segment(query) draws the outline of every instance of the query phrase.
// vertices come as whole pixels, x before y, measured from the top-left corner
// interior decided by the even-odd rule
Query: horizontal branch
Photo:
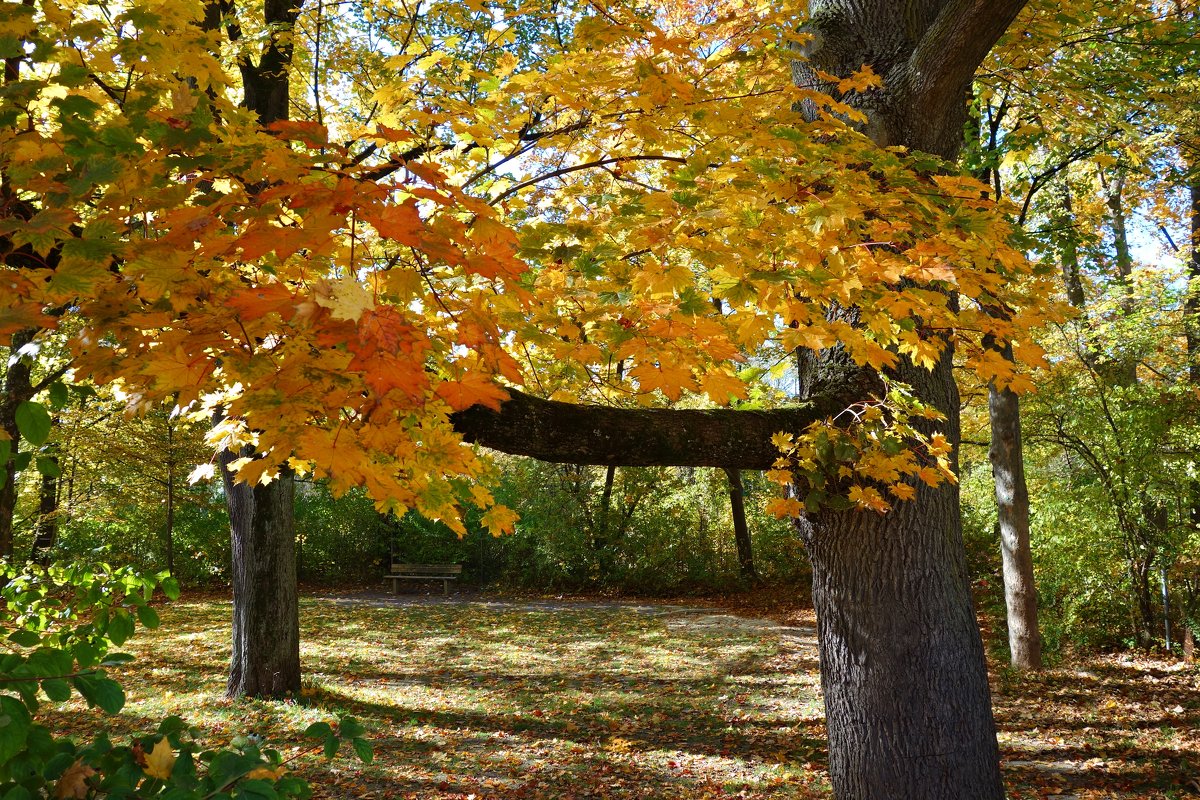
[[[716,467],[757,470],[770,469],[780,453],[770,440],[773,434],[784,431],[798,434],[811,424],[832,417],[866,394],[843,385],[838,391],[818,395],[788,408],[759,410],[725,408],[705,410],[675,409],[637,409],[582,405],[540,399],[509,388],[510,397],[497,412],[479,405],[451,415],[453,426],[468,441],[510,454],[532,457],[543,461],[606,466],[671,466]]]

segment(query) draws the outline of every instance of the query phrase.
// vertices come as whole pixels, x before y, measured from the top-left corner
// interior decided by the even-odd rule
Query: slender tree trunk
[[[227,692],[228,697],[279,697],[300,691],[299,635],[293,514],[294,500],[294,475],[284,467],[276,481],[254,486],[234,482],[228,467],[238,457],[252,455],[252,451],[240,453],[225,451],[219,457],[232,531],[233,645]]]
[[[999,389],[993,381],[989,386],[989,415],[991,426],[991,444],[989,453],[994,479],[1000,539],[1011,666],[1019,670],[1036,670],[1042,667],[1041,641],[1038,624],[1038,606],[1034,578],[1029,525],[1029,497],[1024,473],[1019,400],[1018,395],[1007,389]]]
[[[174,444],[174,425],[172,419],[168,418],[166,425],[166,429],[168,449],[167,455],[166,494],[166,515],[164,533],[164,545],[166,569],[168,573],[175,575],[173,555],[173,531],[175,519],[176,471],[176,456]]]
[[[592,545],[597,567],[602,581],[611,575],[614,560],[612,551],[614,546],[611,513],[612,495],[615,481],[616,467],[610,464],[605,470],[605,477],[597,513],[594,516],[592,523],[593,534]],[[586,498],[580,498],[585,505]]]
[[[1135,603],[1135,609],[1133,618],[1135,639],[1139,648],[1145,650],[1152,648],[1154,643],[1154,629],[1157,625],[1154,610],[1153,590],[1151,586],[1152,558],[1132,558],[1128,560],[1128,573],[1131,581]]]
[[[1185,302],[1185,325],[1187,353],[1189,358],[1189,381],[1194,386],[1200,386],[1200,175],[1196,175],[1189,187],[1190,211],[1190,242],[1187,273],[1189,281],[1188,292]],[[1193,524],[1200,524],[1200,514],[1193,512]],[[1200,171],[1200,164],[1189,164],[1192,171]]]
[[[34,329],[23,329],[12,334],[0,405],[0,428],[8,435],[9,447],[9,458],[0,465],[0,470],[3,474],[0,484],[0,558],[11,558],[13,554],[13,528],[17,499],[17,477],[15,463],[19,450],[20,437],[16,422],[16,408],[33,396],[32,375],[28,360],[13,357],[25,346],[32,342],[35,334]]]
[[[757,580],[758,576],[754,562],[752,545],[745,512],[744,488],[739,469],[725,468],[725,472],[728,481],[731,511],[738,557],[740,573],[744,579]]]
[[[1106,202],[1109,208],[1114,242],[1115,266],[1115,280],[1121,291],[1121,308],[1125,315],[1131,314],[1135,308],[1132,293],[1132,259],[1127,230],[1127,215],[1124,203],[1125,171],[1120,166],[1111,183],[1105,182]],[[1121,386],[1133,386],[1137,381],[1137,361],[1119,352],[1105,371],[1113,382]]]
[[[176,491],[174,473],[169,470],[168,475],[166,505],[166,515],[164,535],[165,559],[167,572],[173,575],[175,574],[173,552],[174,548],[173,533],[175,521],[175,497]]]
[[[1061,271],[1068,300],[1074,309],[1084,309],[1086,298],[1080,268],[1077,238],[1073,230],[1060,234],[1061,243]],[[1074,226],[1074,216],[1069,186],[1063,189],[1061,213],[1054,214],[1052,224],[1056,227]]]
[[[43,474],[41,478],[39,497],[39,509],[31,555],[31,561],[45,565],[50,559],[50,552],[56,543],[59,527],[59,487],[60,481],[58,476]],[[48,456],[56,466],[60,463],[56,454]]]

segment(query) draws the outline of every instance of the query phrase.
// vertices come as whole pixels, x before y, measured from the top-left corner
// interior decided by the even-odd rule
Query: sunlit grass
[[[828,798],[822,764],[820,705],[814,666],[799,673],[779,670],[778,660],[810,657],[768,629],[724,616],[701,616],[683,611],[649,614],[614,608],[546,609],[497,608],[475,603],[381,608],[306,598],[301,607],[305,689],[295,702],[228,702],[222,698],[229,647],[229,603],[217,601],[178,602],[162,610],[163,626],[129,643],[140,659],[122,675],[130,701],[120,718],[105,718],[72,705],[51,720],[82,734],[99,727],[145,732],[166,715],[177,714],[203,729],[216,745],[248,732],[263,736],[285,751],[300,744],[300,732],[311,722],[349,712],[366,724],[375,749],[375,763],[302,761],[299,769],[311,779],[318,797],[523,798],[610,797],[667,798],[691,797]]]
[[[301,605],[304,687],[301,697],[289,702],[226,701],[222,698],[229,650],[229,603],[222,600],[183,601],[162,608],[163,626],[129,642],[139,659],[121,674],[130,699],[124,713],[109,718],[75,703],[45,717],[50,725],[85,736],[102,729],[117,733],[148,732],[166,715],[177,714],[202,729],[213,746],[253,732],[287,753],[299,747],[305,726],[349,712],[366,724],[378,758],[369,766],[345,758],[331,764],[306,756],[296,763],[321,798],[511,799],[522,798],[744,798],[761,799],[830,798],[815,647],[809,611],[794,628],[712,612],[563,605],[557,608],[465,602],[382,607],[305,598]],[[1097,655],[1031,675],[996,673],[993,690],[1006,783],[1010,798],[1183,798],[1200,791],[1200,671],[1158,659]]]

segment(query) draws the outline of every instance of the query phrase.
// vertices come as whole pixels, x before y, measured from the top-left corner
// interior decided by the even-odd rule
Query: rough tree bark
[[[219,457],[232,531],[233,627],[232,655],[227,687],[227,696],[278,697],[299,691],[301,680],[293,513],[294,503],[294,477],[286,468],[276,481],[255,486],[234,482],[228,465],[238,457],[254,455],[252,450],[236,453],[226,450]]]
[[[883,516],[851,512],[822,512],[804,522],[812,560],[833,785],[838,798],[1001,800],[1003,793],[982,645],[974,614],[962,543],[957,487],[920,488],[916,499]],[[967,113],[966,96],[975,68],[1022,7],[1025,0],[817,0],[810,4],[812,39],[805,49],[812,66],[835,75],[848,75],[867,63],[885,79],[883,89],[844,98],[868,114],[867,132],[881,145],[903,145],[952,160],[958,154]],[[519,395],[495,412],[477,409],[456,416],[455,425],[471,440],[503,450],[576,463],[708,465],[729,468],[763,468],[770,447],[765,429],[797,431],[813,417],[811,405],[768,419],[738,411],[696,412],[565,408]],[[945,430],[953,442],[959,441],[958,398],[952,372],[952,354],[947,352],[932,372],[901,365],[897,375],[946,416]],[[816,81],[814,72],[802,65],[795,70],[798,82]],[[854,392],[843,385],[816,396],[834,398]],[[686,435],[693,424],[700,427],[697,438]]]

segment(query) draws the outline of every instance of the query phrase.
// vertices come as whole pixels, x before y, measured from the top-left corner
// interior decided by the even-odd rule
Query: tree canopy
[[[346,10],[305,3],[278,20],[272,10],[135,1],[118,6],[58,2],[6,6],[7,82],[1,110],[6,282],[0,332],[67,330],[76,374],[121,383],[136,411],[160,402],[224,411],[215,436],[224,447],[254,442],[258,456],[235,462],[240,480],[266,481],[281,464],[329,477],[337,488],[363,484],[385,510],[411,508],[458,526],[456,501],[487,467],[454,429],[450,414],[475,406],[498,409],[512,386],[542,397],[604,405],[662,406],[696,394],[719,406],[746,396],[739,370],[759,353],[840,347],[852,362],[883,376],[903,358],[929,367],[952,342],[977,374],[1023,389],[1029,382],[979,342],[984,334],[1015,342],[1019,356],[1036,363],[1040,352],[1023,335],[1045,316],[1046,283],[1013,243],[1013,231],[980,185],[931,157],[877,145],[855,129],[866,117],[840,98],[873,91],[881,80],[869,67],[810,86],[793,84],[792,65],[806,45],[803,9],[742,3],[596,6],[374,3]],[[287,118],[264,126],[255,111],[268,89],[272,58],[293,63]],[[794,436],[862,397],[860,392],[779,419]],[[881,452],[870,478],[894,485],[919,467]],[[484,519],[497,533],[512,526],[512,513],[495,506]],[[477,485],[471,499],[487,507],[490,494]]]

